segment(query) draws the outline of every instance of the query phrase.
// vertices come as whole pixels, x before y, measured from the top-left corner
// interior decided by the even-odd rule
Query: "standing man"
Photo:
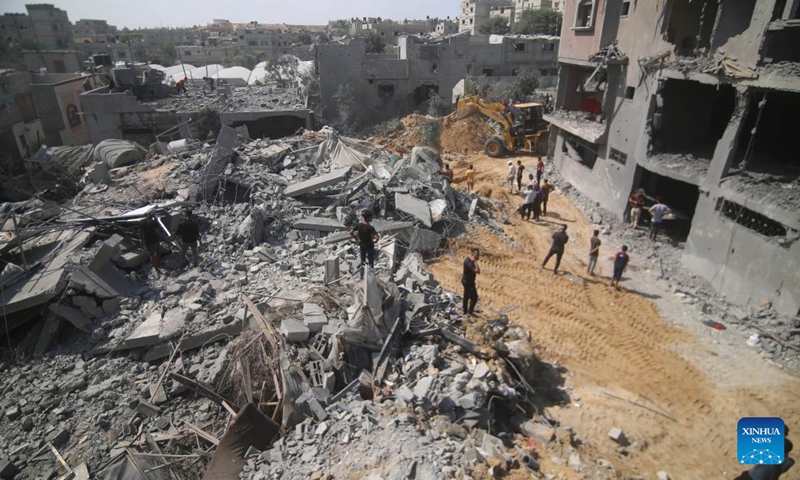
[[[472,248],[469,256],[466,257],[463,264],[463,271],[461,281],[464,288],[463,303],[463,311],[465,315],[472,315],[478,299],[476,284],[476,275],[480,273],[480,267],[478,263],[479,257],[479,250],[476,248]]]
[[[465,175],[467,188],[467,192],[472,192],[474,188],[475,180],[475,171],[473,165],[469,165]]]
[[[613,273],[612,279],[611,286],[616,287],[618,290],[620,287],[620,281],[623,273],[629,262],[629,257],[627,253],[628,248],[627,245],[623,245],[618,253],[616,253],[614,258]]]
[[[151,264],[158,274],[161,274],[160,263],[160,239],[169,240],[169,238],[162,230],[155,218],[155,213],[150,212],[140,226],[140,238],[143,246],[149,254],[151,260]]]
[[[449,184],[452,184],[454,176],[454,174],[451,168],[449,163],[446,163],[444,167],[441,172],[443,176],[447,178]]]
[[[550,193],[554,190],[554,186],[548,183],[547,179],[544,179],[544,182],[541,187],[542,192],[543,196],[542,203],[542,214],[547,216],[547,204],[549,197]]]
[[[360,250],[360,263],[363,267],[368,261],[370,267],[374,268],[375,252],[375,244],[380,240],[380,236],[371,224],[373,217],[372,211],[365,211],[362,216],[363,220],[348,232],[359,244]]]
[[[544,163],[541,156],[540,156],[538,161],[536,165],[536,172],[537,184],[539,184],[543,175],[544,165]]]
[[[186,254],[188,249],[191,249],[193,266],[197,267],[199,258],[198,253],[198,245],[202,244],[199,229],[199,225],[191,209],[186,209],[185,214],[185,220],[179,226],[176,232],[180,237],[182,242],[181,251],[181,267],[185,266],[187,261]]]
[[[544,259],[541,268],[545,268],[546,264],[553,255],[556,255],[556,261],[554,271],[553,269],[554,274],[558,274],[558,268],[560,265],[561,259],[564,253],[565,246],[569,239],[568,235],[566,233],[567,225],[563,225],[559,231],[554,232],[552,236],[553,240],[550,250]]]
[[[516,177],[518,189],[518,191],[521,191],[521,187],[523,176],[523,172],[525,168],[522,164],[521,160],[517,161],[516,173]]]
[[[663,204],[660,198],[658,198],[655,205],[650,208],[649,212],[652,216],[649,235],[649,240],[654,242],[657,238],[657,236],[661,229],[664,215],[672,212],[667,206]]]
[[[507,182],[510,188],[510,193],[514,194],[513,193],[513,188],[516,175],[516,170],[513,164],[513,161],[509,160],[508,163],[508,169]]]
[[[590,246],[589,259],[587,271],[588,274],[594,276],[594,270],[596,266],[599,254],[599,249],[601,245],[601,241],[599,237],[600,230],[593,230],[593,236],[590,240]]]
[[[528,185],[524,202],[520,210],[523,220],[530,220],[531,212],[537,193],[532,185]]]
[[[635,229],[638,225],[641,215],[645,200],[644,190],[640,188],[630,197],[628,202],[630,209],[630,227]]]
[[[533,188],[535,195],[533,199],[533,209],[534,221],[539,222],[542,210],[541,206],[543,198],[543,193],[538,186],[534,185]]]

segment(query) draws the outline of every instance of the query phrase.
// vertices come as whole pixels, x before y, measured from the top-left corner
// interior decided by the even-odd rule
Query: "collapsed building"
[[[458,34],[441,39],[427,40],[412,36],[398,37],[398,53],[367,53],[365,38],[353,38],[347,43],[334,43],[317,46],[316,65],[320,89],[320,101],[325,108],[324,115],[329,122],[338,116],[336,97],[341,85],[351,85],[355,103],[364,117],[377,121],[404,115],[418,109],[435,94],[450,103],[455,85],[469,77],[514,77],[526,68],[535,69],[540,75],[540,81],[543,86],[554,83],[557,74],[556,61],[559,39],[551,36],[475,36]]]
[[[563,176],[582,193],[619,216],[626,215],[628,195],[642,187],[652,201],[659,196],[676,214],[667,222],[675,238],[686,243],[682,261],[687,269],[709,281],[717,290],[738,304],[771,304],[790,316],[800,311],[800,280],[797,276],[800,256],[800,219],[796,214],[800,201],[800,165],[793,150],[793,112],[800,104],[800,33],[797,0],[722,1],[661,0],[647,3],[622,0],[573,0],[566,3],[559,56],[559,80],[556,111],[544,118],[551,123],[550,155]]]

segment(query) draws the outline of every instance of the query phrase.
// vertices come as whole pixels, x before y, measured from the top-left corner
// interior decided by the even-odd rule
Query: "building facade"
[[[28,158],[35,153],[44,142],[45,136],[33,99],[31,88],[32,74],[26,71],[6,69],[0,69],[0,169],[6,173],[21,171],[22,165],[21,160]]]
[[[388,39],[398,37],[402,35],[425,35],[435,33],[437,26],[441,21],[437,18],[432,19],[395,21],[388,19],[363,17],[361,18],[352,19],[350,23],[350,35],[358,36],[373,32]]]
[[[104,20],[82,19],[75,22],[73,29],[73,39],[75,44],[84,43],[112,43],[119,40],[119,33],[116,26],[110,25]]]
[[[26,6],[27,14],[7,13],[0,19],[0,36],[13,43],[20,44],[27,41],[36,43],[42,48],[48,50],[61,50],[73,48],[73,40],[72,27],[66,11],[56,8],[50,4],[30,4]]]
[[[462,0],[460,8],[459,23],[459,31],[464,32],[469,32],[473,35],[480,34],[480,27],[486,23],[491,17],[504,17],[511,26],[515,20],[515,2],[511,0]]]
[[[683,262],[686,268],[708,280],[717,290],[736,303],[756,305],[767,302],[789,315],[800,312],[800,216],[800,165],[791,143],[794,132],[789,115],[800,106],[800,80],[795,73],[800,66],[800,29],[796,28],[799,0],[656,0],[649,2],[622,0],[567,0],[559,54],[559,83],[555,112],[545,117],[551,124],[550,156],[566,180],[587,196],[622,217],[626,214],[627,198],[636,188],[643,188],[651,198],[659,197],[677,213],[669,222],[672,238],[685,243]]]
[[[517,15],[517,20],[519,17],[519,13],[524,10],[529,9],[534,9],[549,8],[563,13],[565,4],[565,0],[516,0],[515,4]]]
[[[366,43],[364,38],[353,38],[349,44],[330,44],[317,46],[316,66],[320,85],[320,96],[328,121],[337,118],[335,95],[341,85],[350,85],[356,97],[355,101],[365,118],[380,121],[399,116],[419,108],[434,95],[450,101],[454,87],[466,77],[511,77],[526,68],[534,68],[546,74],[541,81],[555,78],[557,61],[558,37],[496,37],[456,35],[437,42],[428,42],[413,36],[401,36],[398,40],[398,54],[366,54]]]

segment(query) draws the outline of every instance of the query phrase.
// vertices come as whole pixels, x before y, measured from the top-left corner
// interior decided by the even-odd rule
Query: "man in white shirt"
[[[653,242],[656,241],[658,234],[662,226],[663,217],[672,212],[667,206],[663,204],[659,197],[654,205],[648,210],[652,217],[648,239]]]
[[[516,170],[513,164],[513,161],[508,161],[508,171],[507,182],[510,188],[510,192],[513,193],[514,188],[514,183],[516,175]]]
[[[528,185],[525,197],[523,204],[521,208],[521,213],[523,220],[529,220],[533,209],[535,200],[538,193],[539,192],[535,191],[532,185]]]

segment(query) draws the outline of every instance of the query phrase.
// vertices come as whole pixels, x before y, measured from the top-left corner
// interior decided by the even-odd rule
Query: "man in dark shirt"
[[[535,185],[533,188],[535,195],[533,199],[533,203],[532,205],[534,221],[539,222],[542,211],[542,207],[543,193],[538,186]]]
[[[623,273],[629,262],[630,258],[627,252],[628,249],[627,245],[623,245],[620,252],[615,255],[614,260],[613,273],[611,285],[619,289],[620,285],[620,281]]]
[[[198,264],[198,245],[202,244],[199,229],[199,225],[190,208],[185,211],[185,220],[181,223],[176,232],[180,237],[182,242],[181,251],[181,267],[184,267],[187,259],[186,254],[189,248],[192,252],[192,261],[195,268]]]
[[[516,176],[518,191],[522,191],[521,187],[524,174],[524,172],[523,174],[525,168],[520,159],[517,161],[516,172]]]
[[[594,276],[594,270],[596,266],[599,254],[599,249],[601,245],[601,242],[599,238],[599,230],[593,230],[593,236],[590,240],[590,246],[589,259],[587,271],[588,274]]]
[[[368,260],[370,267],[374,267],[375,251],[375,244],[379,241],[380,237],[376,231],[371,225],[373,217],[372,213],[368,211],[363,214],[363,221],[352,228],[349,232],[352,237],[359,243],[360,249],[360,259],[362,267]]]
[[[149,213],[141,225],[140,232],[140,236],[142,244],[149,254],[153,268],[160,274],[160,254],[159,247],[160,239],[168,239],[157,222],[154,213]]]
[[[553,255],[556,255],[556,261],[554,270],[554,274],[558,274],[558,269],[565,249],[565,245],[568,241],[569,237],[566,233],[567,225],[562,225],[561,229],[552,235],[553,240],[550,251],[546,255],[542,264],[542,268],[544,268],[549,260]]]
[[[480,273],[480,267],[478,263],[479,257],[479,249],[473,248],[470,253],[465,259],[463,265],[463,271],[461,281],[464,288],[463,303],[463,311],[465,315],[473,315],[475,306],[478,300],[476,284],[476,275]]]

